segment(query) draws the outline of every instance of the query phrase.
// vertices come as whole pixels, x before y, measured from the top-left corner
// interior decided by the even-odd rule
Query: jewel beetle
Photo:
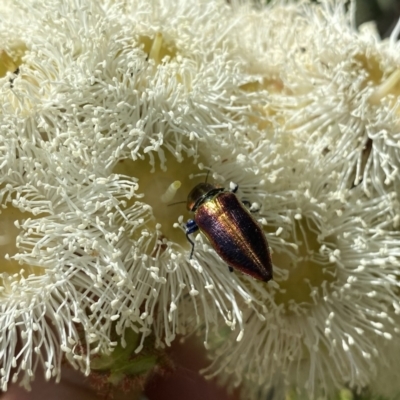
[[[187,210],[194,212],[194,219],[189,219],[186,224],[186,237],[192,246],[190,258],[192,258],[194,250],[194,242],[190,239],[189,235],[199,230],[205,235],[216,252],[228,265],[230,271],[237,270],[256,279],[267,282],[272,278],[272,264],[268,244],[263,230],[235,194],[238,188],[237,184],[230,192],[222,187],[205,182],[195,186],[188,195],[187,202]]]

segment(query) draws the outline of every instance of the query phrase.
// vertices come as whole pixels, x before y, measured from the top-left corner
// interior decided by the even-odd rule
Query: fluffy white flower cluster
[[[400,276],[399,187],[399,105],[400,81],[397,30],[389,41],[381,42],[370,26],[357,33],[343,3],[326,0],[322,4],[274,2],[265,9],[221,1],[125,1],[53,0],[44,2],[7,1],[1,11],[0,96],[0,202],[1,286],[0,342],[1,386],[4,391],[11,379],[27,386],[40,365],[48,378],[60,376],[63,357],[74,366],[89,374],[92,356],[110,353],[131,328],[140,335],[138,353],[150,335],[156,346],[169,345],[178,335],[201,329],[215,359],[208,372],[231,386],[242,385],[245,399],[272,397],[294,390],[309,397],[328,397],[344,386],[359,390],[372,384],[387,366],[385,358],[399,339],[398,321]],[[231,180],[239,185],[238,197],[258,205],[255,215],[267,235],[274,265],[274,280],[266,283],[230,271],[203,236],[197,234],[194,259],[189,260],[190,249],[181,226],[189,216],[182,205],[168,205],[184,199],[195,184],[204,181],[209,169],[211,180],[227,187]],[[233,331],[228,336],[222,328],[227,325]]]

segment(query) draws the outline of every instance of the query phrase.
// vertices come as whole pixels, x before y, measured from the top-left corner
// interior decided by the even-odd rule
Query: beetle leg
[[[245,205],[249,212],[252,213],[258,213],[260,209],[260,207],[258,203],[252,203],[246,200],[242,200],[243,205]]]
[[[239,187],[236,183],[232,182],[230,182],[229,188],[230,186],[230,190],[232,193],[236,193]]]
[[[242,202],[249,210],[251,206],[251,203],[250,202],[246,200],[242,200]]]
[[[195,232],[199,229],[195,221],[191,219],[189,219],[186,224],[186,237],[189,242],[192,246],[192,247],[189,259],[193,259],[192,258],[194,251],[195,244],[194,243],[190,238],[189,235]]]
[[[231,273],[234,272],[234,268],[230,266],[228,266],[228,268]]]
[[[190,255],[189,260],[193,258],[192,257],[194,252],[194,246],[195,246],[193,241],[189,238],[189,233],[186,233],[186,237],[189,242],[191,245],[192,246]]]

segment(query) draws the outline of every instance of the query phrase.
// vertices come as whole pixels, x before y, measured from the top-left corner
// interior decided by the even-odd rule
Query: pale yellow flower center
[[[284,269],[288,272],[287,279],[283,279],[275,278],[280,288],[275,294],[274,301],[278,304],[283,304],[287,313],[291,313],[290,305],[295,303],[302,306],[308,307],[316,303],[322,294],[324,289],[329,291],[331,283],[335,281],[335,264],[330,262],[320,254],[320,250],[321,244],[317,237],[315,225],[310,221],[301,220],[295,222],[295,232],[291,232],[291,237],[285,239],[289,242],[297,244],[297,249],[291,252],[290,257],[288,253],[274,251],[272,258],[274,264],[280,268]],[[309,227],[313,227],[312,231]]]
[[[157,33],[154,38],[151,38],[146,36],[142,36],[138,39],[139,44],[143,45],[143,51],[149,55],[149,59],[155,60],[156,65],[160,64],[165,57],[174,58],[176,54],[176,49],[173,43],[169,43],[161,33]]]
[[[154,173],[150,172],[151,168],[148,159],[134,161],[127,159],[120,161],[114,168],[113,172],[134,177],[138,179],[139,188],[137,192],[145,195],[140,199],[133,198],[127,203],[127,207],[131,206],[135,201],[140,201],[151,206],[154,219],[154,221],[146,227],[150,231],[154,231],[156,224],[161,224],[161,230],[164,237],[168,240],[189,248],[190,246],[183,231],[172,226],[177,223],[179,216],[183,216],[183,224],[188,218],[193,218],[193,214],[186,210],[186,204],[187,196],[192,188],[197,184],[205,180],[206,171],[200,171],[198,165],[188,158],[179,163],[173,155],[166,154],[166,171],[162,170],[157,162]],[[182,202],[182,204],[170,204],[176,202]],[[192,174],[197,175],[191,179]]]
[[[369,100],[372,105],[379,105],[383,98],[391,95],[393,98],[391,102],[393,106],[394,104],[400,94],[400,69],[396,69],[392,71],[383,72],[378,56],[372,54],[368,55],[364,54],[359,54],[355,56],[355,60],[359,65],[367,74],[368,76],[365,83],[373,86],[374,90],[370,96]]]
[[[5,76],[9,72],[16,72],[17,68],[22,64],[22,57],[26,50],[26,46],[22,43],[18,43],[13,46],[11,51],[9,54],[7,51],[0,49],[0,78]]]

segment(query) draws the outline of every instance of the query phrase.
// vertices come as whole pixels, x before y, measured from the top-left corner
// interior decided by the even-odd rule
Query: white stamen
[[[162,34],[158,32],[156,34],[154,39],[152,45],[149,55],[149,59],[152,59],[156,61],[156,63],[158,63],[162,60],[159,59],[161,46],[163,41]]]
[[[167,189],[163,195],[161,196],[161,200],[163,203],[167,203],[171,201],[175,196],[177,191],[181,186],[181,182],[179,181],[174,181]]]
[[[400,84],[400,69],[396,69],[393,73],[374,90],[371,95],[369,99],[371,103],[375,105],[379,104],[381,100],[391,92],[394,88]]]

